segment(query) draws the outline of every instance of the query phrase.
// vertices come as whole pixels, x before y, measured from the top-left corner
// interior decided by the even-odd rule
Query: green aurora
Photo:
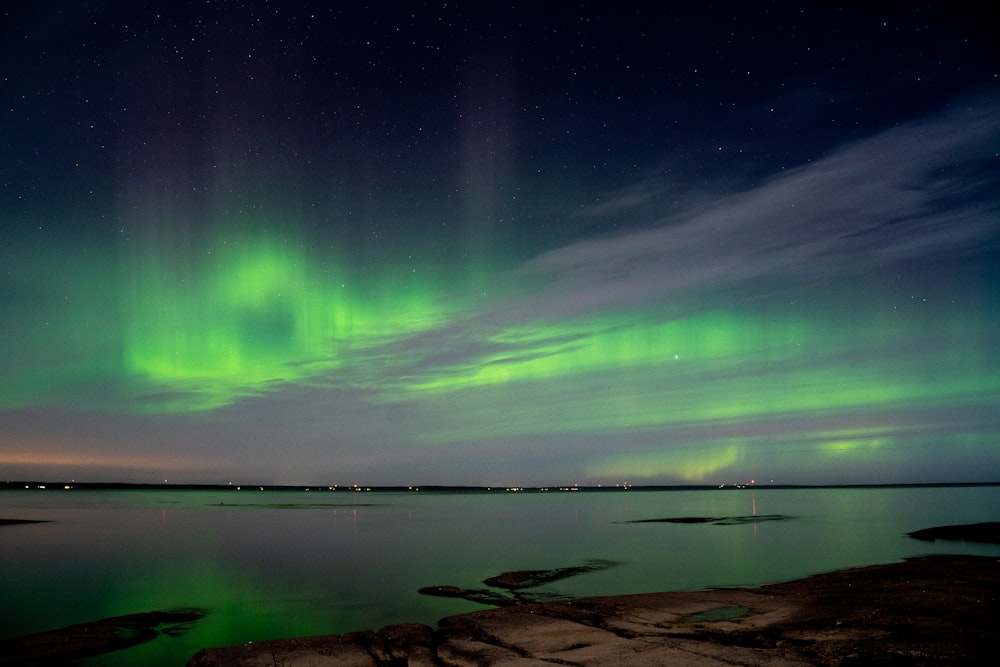
[[[898,10],[899,21],[816,7],[763,13],[739,3],[722,12],[582,6],[573,21],[541,4],[408,6],[251,3],[246,12],[214,3],[155,3],[155,11],[112,2],[49,14],[28,5],[4,12],[0,143],[0,478],[219,483],[537,485],[643,483],[729,484],[753,479],[792,484],[995,481],[1000,479],[1000,94],[991,24],[952,6]]]
[[[676,480],[703,484],[744,468],[754,477],[764,458],[861,461],[881,466],[914,455],[913,447],[948,446],[972,456],[992,449],[997,432],[937,432],[943,414],[957,418],[972,406],[986,407],[1000,397],[1000,368],[988,335],[998,320],[988,292],[965,295],[962,303],[916,299],[902,290],[867,286],[855,280],[765,300],[678,309],[665,306],[505,323],[490,315],[499,300],[417,268],[363,273],[332,254],[310,251],[304,241],[258,226],[254,235],[219,234],[195,253],[170,253],[138,243],[142,249],[65,265],[55,281],[35,263],[21,261],[19,281],[46,289],[32,316],[6,332],[7,342],[28,355],[8,368],[2,396],[6,412],[62,404],[72,411],[185,419],[185,415],[233,412],[296,386],[310,388],[320,404],[329,393],[359,392],[374,413],[390,420],[403,413],[410,421],[392,445],[404,460],[408,451],[442,451],[489,442],[527,443],[557,436],[621,443],[593,453],[573,471],[588,480]]]

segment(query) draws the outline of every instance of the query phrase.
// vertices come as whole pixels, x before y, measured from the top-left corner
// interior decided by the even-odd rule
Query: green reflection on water
[[[96,619],[143,611],[196,607],[208,611],[205,617],[190,624],[183,632],[170,634],[162,632],[153,640],[129,649],[108,653],[81,661],[81,665],[96,667],[126,665],[138,667],[173,664],[182,665],[200,648],[271,638],[344,632],[351,629],[329,609],[324,609],[309,599],[290,600],[288,591],[278,590],[260,579],[206,562],[193,562],[170,570],[150,573],[133,572],[111,582],[105,596],[78,601],[79,605],[89,607]]]
[[[137,612],[197,608],[209,613],[179,636],[162,635],[142,646],[84,661],[84,667],[183,665],[194,652],[205,647],[291,636],[340,633],[404,622],[436,623],[441,617],[484,608],[476,603],[417,595],[419,587],[437,585],[482,588],[484,578],[508,571],[567,567],[592,559],[618,562],[617,566],[548,583],[538,589],[542,594],[584,596],[755,585],[932,552],[997,553],[995,545],[925,543],[906,537],[906,532],[928,526],[993,520],[1000,505],[1000,487],[958,488],[898,489],[757,489],[653,492],[494,494],[366,494],[367,505],[331,508],[328,495],[282,492],[237,497],[248,507],[228,506],[236,494],[155,492],[46,495],[13,492],[0,499],[12,517],[52,519],[52,523],[5,527],[0,543],[0,572],[18,572],[20,577],[0,577],[0,636],[11,636]],[[712,523],[633,522],[642,519],[670,517],[748,517],[755,513],[759,519],[720,525]],[[764,520],[781,514],[795,517],[791,521]]]

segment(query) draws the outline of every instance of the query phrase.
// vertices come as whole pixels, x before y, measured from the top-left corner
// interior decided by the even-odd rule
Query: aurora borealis
[[[107,2],[46,11],[26,2],[3,8],[0,226],[0,478],[316,484],[503,484],[730,483],[754,479],[799,484],[995,481],[1000,478],[1000,58],[982,9],[936,3],[908,10],[792,8],[778,2],[762,12],[732,2],[707,10],[471,3],[351,5],[261,2]]]

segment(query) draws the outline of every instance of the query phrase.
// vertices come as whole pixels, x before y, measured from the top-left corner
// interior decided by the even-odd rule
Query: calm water
[[[140,647],[84,661],[84,665],[181,665],[201,647],[296,635],[338,633],[409,621],[434,623],[443,616],[484,608],[472,602],[418,595],[420,586],[443,584],[482,589],[483,578],[506,571],[574,566],[595,559],[617,562],[613,567],[552,583],[540,590],[559,595],[576,596],[759,585],[845,567],[897,561],[913,555],[944,552],[1000,555],[1000,546],[955,542],[924,543],[905,536],[908,531],[937,525],[1000,520],[1000,487],[973,487],[726,490],[514,493],[266,491],[0,491],[0,518],[45,519],[52,523],[0,526],[0,639],[111,616],[154,610],[200,608],[210,612],[180,637],[163,636]],[[745,516],[755,514],[789,518],[732,525],[653,523],[628,523],[633,520],[693,516]]]

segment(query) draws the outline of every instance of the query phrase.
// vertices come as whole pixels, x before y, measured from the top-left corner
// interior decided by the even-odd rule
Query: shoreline
[[[888,564],[849,568],[751,588],[729,588],[554,600],[534,590],[541,584],[614,566],[614,561],[587,561],[577,566],[506,572],[483,580],[490,590],[437,586],[421,589],[421,593],[465,598],[495,607],[442,618],[435,626],[407,623],[343,634],[268,640],[202,649],[190,657],[189,667],[233,665],[419,665],[432,666],[567,664],[573,665],[660,664],[848,665],[878,661],[911,664],[993,664],[995,626],[1000,625],[1000,555],[978,556],[940,554],[921,556]],[[187,608],[107,618],[0,641],[0,664],[18,665],[59,664],[126,648],[163,634],[180,635],[209,611]],[[907,533],[913,539],[1000,543],[1000,522],[939,526]],[[0,524],[11,526],[32,521],[5,519]]]
[[[655,491],[727,491],[777,489],[816,489],[921,488],[1000,486],[1000,481],[933,482],[899,483],[837,484],[730,483],[712,484],[594,484],[506,486],[502,484],[494,485],[444,485],[436,484],[390,485],[369,484],[365,485],[319,484],[225,483],[90,482],[39,480],[1,480],[0,491],[96,491],[226,491],[250,493],[268,491],[294,492],[389,493],[544,493],[577,492],[602,493]]]
[[[462,667],[474,665],[524,665],[560,664],[584,666],[686,664],[709,665],[840,665],[873,663],[955,665],[991,664],[995,658],[995,630],[1000,624],[1000,558],[987,556],[931,555],[890,564],[840,570],[792,581],[753,588],[640,594],[535,603],[478,611],[441,619],[436,628],[420,624],[391,625],[376,631],[264,641],[201,650],[190,659],[187,667],[221,667],[281,664],[286,665],[372,666],[391,665]]]

